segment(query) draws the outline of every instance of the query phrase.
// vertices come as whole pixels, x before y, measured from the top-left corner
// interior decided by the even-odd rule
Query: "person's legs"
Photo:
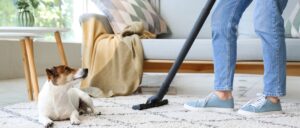
[[[264,95],[268,96],[272,96],[277,97],[286,95],[286,48],[285,44],[284,25],[284,21],[281,15],[282,15],[284,9],[287,3],[287,0],[257,0],[254,15],[255,22],[254,20],[255,31],[260,38],[262,39],[263,47],[264,71]]]
[[[245,10],[250,4],[253,0],[219,0],[214,12],[212,15],[212,36],[214,55],[215,82],[214,90],[215,88],[216,92],[208,96],[204,99],[189,102],[184,105],[186,109],[193,110],[216,110],[218,109],[224,111],[228,110],[232,111],[234,106],[233,99],[231,95],[232,88],[233,84],[233,79],[235,70],[236,56],[237,27],[238,24],[242,15]]]
[[[250,4],[253,0],[220,0],[212,16],[212,37],[214,56],[214,69],[215,75],[214,88],[218,96],[222,96],[226,97],[231,96],[231,92],[233,88],[233,82],[235,70],[236,62],[236,58],[237,36],[237,26],[244,11]],[[226,93],[230,93],[227,96]]]
[[[255,100],[250,101],[250,102],[242,107],[239,111],[240,114],[249,115],[253,114],[254,115],[274,113],[281,113],[281,106],[278,97],[286,95],[286,51],[284,31],[284,21],[281,15],[287,3],[287,0],[257,0],[254,15],[254,21],[255,31],[260,38],[262,39],[263,47],[264,71],[264,89],[263,96]]]

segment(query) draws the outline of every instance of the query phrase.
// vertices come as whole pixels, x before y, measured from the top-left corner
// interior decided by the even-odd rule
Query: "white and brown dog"
[[[67,66],[60,65],[62,66],[57,66],[50,69],[46,69],[48,79],[45,83],[38,97],[38,102],[39,122],[43,124],[46,127],[50,127],[53,125],[53,121],[63,120],[70,119],[71,125],[76,125],[80,124],[79,113],[84,112],[88,112],[88,107],[91,112],[98,114],[94,110],[94,106],[92,100],[89,95],[79,89],[74,87],[75,85],[79,83],[81,79],[87,77],[88,69],[74,69]]]

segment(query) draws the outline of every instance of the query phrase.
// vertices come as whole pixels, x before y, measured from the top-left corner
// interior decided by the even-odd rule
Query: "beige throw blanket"
[[[128,95],[133,93],[138,87],[141,82],[143,71],[143,51],[140,38],[153,38],[156,36],[148,32],[145,32],[143,28],[143,24],[139,22],[134,23],[126,28],[122,34],[108,34],[105,29],[102,23],[94,18],[91,18],[82,24],[83,30],[83,67],[89,69],[88,77],[82,82],[81,88],[96,87],[100,89],[99,94],[104,97],[108,97],[122,95]]]

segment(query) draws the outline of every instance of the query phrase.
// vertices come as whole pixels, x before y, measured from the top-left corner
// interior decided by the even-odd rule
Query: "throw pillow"
[[[99,9],[100,9],[105,13],[109,20],[113,30],[116,33],[121,33],[124,28],[133,22],[143,22],[145,30],[149,30],[148,31],[158,35],[161,34],[168,33],[167,25],[166,24],[162,19],[155,11],[152,7],[148,0],[93,0],[93,1]]]
[[[298,2],[296,6],[292,12],[289,18],[286,22],[285,30],[286,32],[286,37],[300,38],[300,3]]]

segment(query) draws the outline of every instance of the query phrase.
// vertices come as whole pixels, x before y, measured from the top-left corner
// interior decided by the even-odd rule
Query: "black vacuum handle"
[[[171,83],[187,54],[194,42],[205,21],[207,18],[212,8],[216,1],[217,0],[208,0],[194,26],[190,34],[185,42],[183,47],[180,52],[175,62],[172,66],[167,76],[159,90],[157,94],[149,98],[148,99],[146,103],[147,104],[142,104],[134,105],[132,108],[135,110],[141,110],[150,108],[155,107],[161,106],[167,104],[168,104],[168,100],[162,100],[165,95],[167,92]]]
[[[175,76],[177,72],[184,60],[192,45],[197,36],[211,11],[216,0],[208,0],[208,1],[203,9],[196,22],[193,28],[185,42],[183,47],[180,52],[175,62],[172,66],[170,70],[159,91],[156,95],[157,98],[161,100],[167,92],[169,87]]]

